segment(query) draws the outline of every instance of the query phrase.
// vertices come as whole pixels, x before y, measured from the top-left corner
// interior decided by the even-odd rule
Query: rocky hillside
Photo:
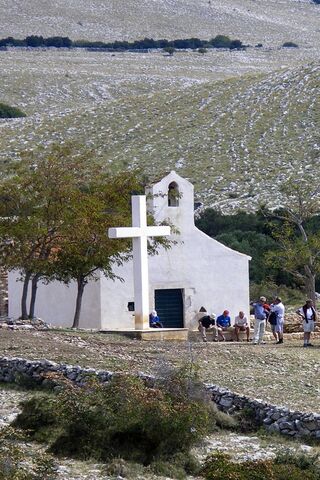
[[[211,50],[203,55],[192,51],[178,51],[172,57],[159,51],[150,53],[102,53],[83,50],[42,50],[10,49],[0,52],[1,68],[0,101],[18,107],[29,115],[24,119],[0,121],[0,162],[18,156],[20,151],[71,139],[80,148],[89,147],[114,168],[141,167],[152,179],[172,169],[194,182],[198,200],[229,211],[240,207],[252,209],[262,202],[279,205],[279,184],[291,173],[319,174],[319,82],[320,6],[309,0],[116,0],[74,0],[50,2],[46,0],[14,1],[3,0],[0,21],[0,36],[24,37],[31,34],[44,35],[67,35],[73,39],[112,40],[135,39],[147,36],[156,38],[211,37],[223,33],[252,45],[262,42],[262,48],[251,47],[244,51]],[[284,41],[294,41],[300,48],[280,48]]]
[[[2,0],[1,5],[0,30],[2,36],[24,37],[31,34],[47,36],[59,35],[68,36],[73,39],[88,39],[105,41],[143,38],[145,36],[157,38],[197,37],[210,38],[218,34],[226,34],[239,38],[246,43],[254,43],[258,42],[271,45],[281,44],[285,41],[293,41],[306,46],[311,46],[320,39],[319,21],[320,7],[309,0],[136,0],[57,0],[53,2],[49,0],[14,0]]]
[[[60,115],[42,115],[35,123],[34,118],[19,121],[19,133],[17,129],[17,121],[2,126],[2,152],[8,151],[11,138],[11,152],[32,147],[37,143],[46,144],[54,140],[64,141],[68,139],[94,148],[95,152],[116,168],[140,167],[153,178],[172,168],[195,183],[198,199],[209,205],[221,206],[225,211],[240,207],[256,208],[259,203],[267,201],[275,205],[279,202],[278,185],[290,174],[309,173],[314,176],[320,173],[319,159],[320,103],[319,89],[320,67],[314,63],[310,65],[281,70],[267,75],[250,76],[214,82],[196,83],[188,86],[177,83],[170,88],[138,95],[121,97],[117,100],[67,111]]]

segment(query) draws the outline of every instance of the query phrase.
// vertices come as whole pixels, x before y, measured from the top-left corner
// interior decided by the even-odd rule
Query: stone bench
[[[202,338],[200,333],[197,329],[196,331],[193,331],[189,332],[189,340],[192,341],[197,341],[201,342]],[[231,331],[227,331],[223,333],[227,341],[231,341],[235,342],[235,336],[233,332]],[[242,342],[246,342],[246,332],[244,331],[240,331],[239,334],[239,341]],[[264,336],[263,339],[265,341],[270,341],[274,338],[273,337],[271,332],[267,331]],[[208,342],[213,341],[213,332],[208,331],[206,335],[208,340]],[[254,330],[252,327],[250,330],[250,334],[249,336],[250,340],[253,338]]]
[[[189,340],[194,341],[202,341],[202,338],[200,333],[197,329],[196,331],[190,331],[189,334]],[[225,335],[226,341],[235,341],[235,336],[233,332],[231,331],[227,331],[222,333]],[[244,331],[240,331],[239,334],[239,338],[240,342],[242,341],[246,341],[246,332]],[[210,331],[206,334],[208,341],[213,341],[213,333],[214,332]],[[253,329],[250,329],[250,340],[253,336]]]

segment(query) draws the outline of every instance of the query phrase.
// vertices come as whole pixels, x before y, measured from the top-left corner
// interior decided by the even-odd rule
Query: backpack
[[[270,312],[268,319],[269,323],[272,325],[276,325],[277,321],[277,316],[276,312]]]

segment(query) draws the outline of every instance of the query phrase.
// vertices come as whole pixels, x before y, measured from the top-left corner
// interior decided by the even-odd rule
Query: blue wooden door
[[[184,328],[183,313],[183,300],[182,289],[162,289],[160,290],[155,290],[155,308],[157,312],[161,322],[165,328]]]

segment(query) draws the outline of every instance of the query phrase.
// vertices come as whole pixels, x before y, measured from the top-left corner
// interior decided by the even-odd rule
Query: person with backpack
[[[277,313],[272,310],[273,308],[273,304],[271,304],[269,314],[267,318],[268,321],[270,325],[272,333],[276,341],[278,341],[278,336],[276,332],[277,318]]]
[[[305,304],[299,309],[296,312],[303,320],[304,342],[303,347],[311,347],[313,346],[310,342],[311,333],[315,330],[315,323],[317,319],[317,314],[311,299],[308,299]]]
[[[272,312],[276,314],[276,323],[274,329],[275,336],[276,340],[276,344],[282,344],[283,342],[284,319],[285,308],[280,297],[277,296],[275,299],[271,309]]]

